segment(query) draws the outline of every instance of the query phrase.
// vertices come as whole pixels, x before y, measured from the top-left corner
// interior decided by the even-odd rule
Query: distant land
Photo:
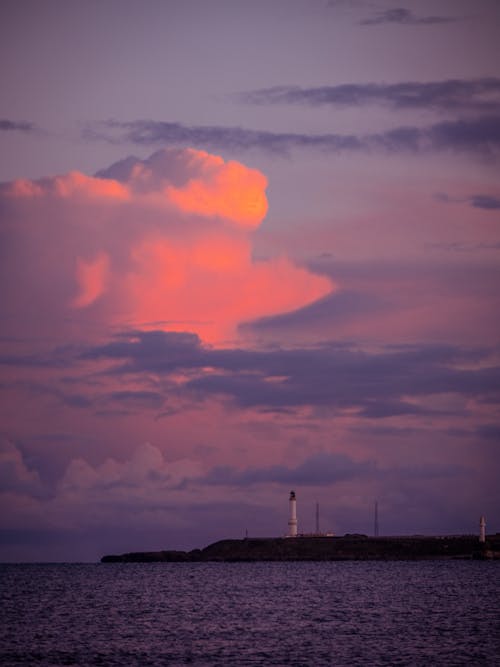
[[[449,559],[500,559],[500,533],[487,536],[486,542],[481,543],[475,535],[451,536],[431,536],[372,537],[348,534],[341,537],[329,536],[305,536],[274,538],[257,538],[229,539],[218,541],[204,548],[190,551],[179,551],[171,550],[151,552],[134,552],[117,555],[106,555],[101,558],[102,563],[188,562],[249,562],[272,561],[342,561],[375,560],[379,561]]]

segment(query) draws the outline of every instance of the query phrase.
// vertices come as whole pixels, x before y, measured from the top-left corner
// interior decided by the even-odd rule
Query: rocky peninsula
[[[249,562],[272,561],[346,561],[375,560],[379,561],[449,559],[500,559],[500,534],[488,535],[486,543],[480,543],[475,535],[453,536],[420,536],[368,537],[364,535],[324,536],[304,536],[276,538],[257,538],[229,539],[218,541],[202,549],[187,551],[170,550],[150,552],[134,552],[117,555],[105,555],[100,560],[104,563],[192,562]]]

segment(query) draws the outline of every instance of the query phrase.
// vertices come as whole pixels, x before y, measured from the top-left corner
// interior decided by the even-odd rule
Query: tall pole
[[[297,525],[296,502],[296,498],[295,493],[293,490],[290,492],[289,503],[289,513],[290,511],[288,525],[289,529],[288,534],[289,537],[297,537]]]
[[[379,536],[379,530],[378,509],[378,502],[376,499],[375,503],[374,514],[374,536],[377,537]]]
[[[480,516],[480,533],[479,540],[481,543],[485,543],[486,539],[486,531],[485,533],[486,525],[486,521],[484,516]]]
[[[316,534],[319,534],[320,532],[319,519],[319,502],[317,502],[316,505]]]

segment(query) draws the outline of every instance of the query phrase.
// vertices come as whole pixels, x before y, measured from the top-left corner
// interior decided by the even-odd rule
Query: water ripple
[[[48,666],[183,665],[210,667],[217,665],[370,666],[405,665],[415,667],[433,665],[459,666],[500,665],[500,563],[496,562],[425,562],[287,563],[182,563],[66,565],[0,565],[0,663],[7,666],[32,665]]]

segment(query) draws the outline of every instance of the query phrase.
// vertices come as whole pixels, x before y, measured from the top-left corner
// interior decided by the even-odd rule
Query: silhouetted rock
[[[197,549],[188,552],[180,551],[135,552],[118,555],[104,555],[100,562],[108,563],[119,562],[229,562],[276,561],[325,561],[348,560],[401,560],[495,558],[500,558],[500,535],[489,536],[486,544],[480,544],[476,536],[449,536],[437,537],[415,536],[393,537],[368,537],[364,535],[348,534],[342,537],[325,537],[321,536],[284,538],[247,538],[239,540],[229,539],[216,542],[201,550]]]

